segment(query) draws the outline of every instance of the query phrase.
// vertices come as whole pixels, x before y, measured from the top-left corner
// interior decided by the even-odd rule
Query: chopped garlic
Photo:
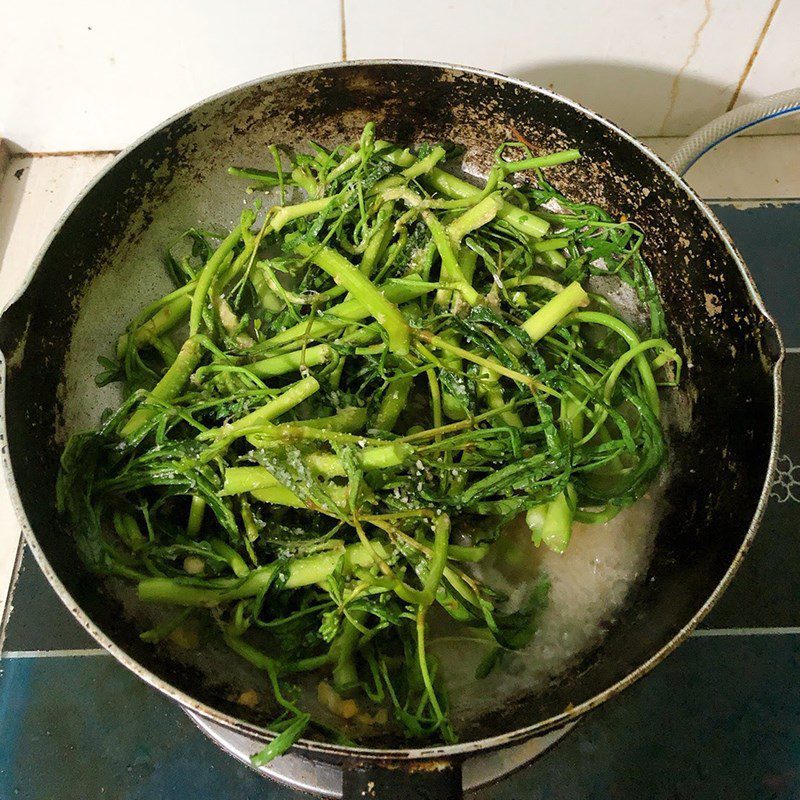
[[[236,702],[239,704],[252,709],[256,707],[259,703],[259,694],[253,689],[248,689],[240,694]]]
[[[191,575],[197,575],[202,573],[206,563],[200,558],[196,556],[187,556],[183,562],[183,568],[185,572]]]

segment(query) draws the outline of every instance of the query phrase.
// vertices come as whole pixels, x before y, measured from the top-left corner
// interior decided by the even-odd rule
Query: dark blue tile
[[[11,600],[13,607],[8,620],[3,650],[75,649],[98,646],[94,641],[75,620],[59,599],[43,575],[29,550],[25,547],[19,576]]]
[[[693,638],[648,677],[594,713],[577,730],[537,762],[496,786],[478,793],[474,800],[498,800],[592,798],[671,800],[780,800],[798,797],[800,777],[800,636]],[[180,710],[135,679],[109,657],[4,660],[0,686],[0,797],[27,800],[107,797],[122,800],[176,800],[186,798],[271,798],[275,800],[299,800],[303,796],[265,781],[223,754],[202,736]]]
[[[738,209],[733,205],[714,204],[712,208],[728,230],[745,259],[754,277],[767,307],[776,319],[784,335],[787,346],[795,347],[800,346],[800,316],[798,309],[800,290],[800,203],[787,203],[782,205],[766,204],[755,208]]]
[[[786,359],[784,374],[785,409],[778,480],[774,485],[771,499],[753,545],[732,583],[703,624],[707,627],[745,627],[800,626],[800,555],[797,538],[800,531],[800,354],[790,354]]]
[[[108,656],[88,657],[56,657],[32,659],[5,659],[0,662],[0,798],[24,800],[108,798],[112,800],[217,800],[223,798],[281,800],[298,800],[306,796],[289,790],[259,776],[219,750],[194,725],[181,710],[134,677]]]
[[[553,749],[524,770],[492,788],[480,791],[473,800],[696,800],[788,800],[800,797],[800,637],[790,636],[692,638],[645,679],[596,711]]]

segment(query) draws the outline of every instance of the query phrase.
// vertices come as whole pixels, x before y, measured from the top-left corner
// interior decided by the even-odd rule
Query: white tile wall
[[[83,155],[79,157],[12,158],[0,188],[0,309],[4,308],[16,293],[28,272],[32,261],[58,219],[81,190],[114,157],[109,154],[99,155]]]
[[[270,73],[307,64],[340,60],[342,50],[339,0],[227,0],[218,3],[213,0],[41,0],[33,6],[23,2],[0,2],[0,136],[29,151],[107,150],[122,148],[170,115],[211,94]]]
[[[710,200],[730,199],[739,200],[771,199],[775,200],[800,198],[800,135],[779,136],[751,136],[729,139],[708,153],[687,172],[686,179],[702,198]],[[682,140],[674,138],[657,138],[644,140],[657,154],[668,160]]]
[[[41,0],[34,9],[22,3],[1,2],[3,45],[0,49],[0,135],[29,151],[107,150],[122,148],[163,119],[195,101],[243,81],[284,69],[341,59],[344,43],[348,58],[400,57],[455,62],[510,73],[559,90],[602,112],[639,136],[684,135],[726,109],[747,66],[772,7],[778,7],[740,91],[739,102],[800,84],[800,0],[577,0],[555,5],[549,0],[405,0],[401,4],[368,0],[263,0],[259,2],[199,0],[70,0]],[[800,130],[800,120],[769,127],[769,131]],[[341,6],[345,6],[346,42],[342,42]]]
[[[800,86],[800,2],[796,0],[780,0],[779,4],[743,86],[736,105],[738,106],[761,97]],[[800,133],[800,114],[795,114],[790,117],[764,124],[758,127],[758,133]]]
[[[725,111],[774,0],[637,0],[578,0],[557,4],[543,0],[460,0],[456,2],[405,0],[401,3],[377,3],[372,0],[345,0],[348,58],[397,57],[446,61],[496,70],[548,86],[593,108],[639,136],[684,135]]]

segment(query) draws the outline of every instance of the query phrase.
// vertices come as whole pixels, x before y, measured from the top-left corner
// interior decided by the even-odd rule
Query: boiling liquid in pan
[[[512,522],[502,535],[499,547],[493,548],[475,571],[481,580],[507,595],[512,608],[521,604],[538,576],[545,572],[551,583],[547,608],[540,615],[538,629],[531,643],[521,651],[509,655],[484,679],[475,679],[476,668],[493,647],[493,641],[481,631],[465,627],[444,616],[434,621],[429,637],[430,651],[440,659],[440,673],[446,676],[452,717],[456,727],[503,707],[511,701],[541,691],[552,680],[562,674],[581,656],[596,646],[623,606],[633,585],[644,577],[650,559],[657,526],[658,489],[654,486],[646,496],[606,524],[575,525],[572,538],[566,552],[560,555],[542,547],[533,547],[524,517]]]

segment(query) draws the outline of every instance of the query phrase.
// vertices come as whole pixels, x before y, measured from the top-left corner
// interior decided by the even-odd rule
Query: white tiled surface
[[[123,148],[165,118],[214,93],[260,76],[310,63],[338,61],[342,54],[340,0],[224,0],[110,0],[42,0],[34,5],[0,0],[0,135],[28,151],[117,150]]]
[[[746,64],[773,0],[682,0],[663,2],[616,0],[575,0],[560,4],[514,0],[435,2],[428,0],[406,0],[402,3],[376,3],[372,0],[345,0],[348,57],[356,59],[384,56],[441,60],[493,69],[553,88],[601,113],[639,136],[686,134],[725,111],[739,77]]]
[[[167,116],[212,93],[271,72],[342,59],[397,57],[456,62],[509,73],[556,89],[589,105],[639,136],[685,135],[727,109],[743,79],[739,102],[800,84],[800,0],[576,0],[559,4],[541,0],[265,0],[259,2],[199,0],[41,0],[36,5],[0,0],[0,134],[28,152],[120,149]],[[791,127],[800,132],[800,118]]]
[[[704,156],[686,175],[688,181],[701,197],[708,199],[783,199],[800,197],[800,135],[793,135],[740,137],[728,140]],[[682,142],[682,138],[652,138],[643,140],[659,155],[668,160]]]
[[[745,81],[737,106],[754,99],[795,87],[800,87],[800,2],[796,0],[781,0],[751,69]],[[796,114],[791,117],[765,124],[759,131],[766,130],[771,133],[800,131],[800,115]]]
[[[27,273],[33,259],[55,223],[71,202],[99,170],[113,159],[112,154],[84,155],[78,157],[12,158],[0,192],[0,308],[4,308],[15,293]]]

